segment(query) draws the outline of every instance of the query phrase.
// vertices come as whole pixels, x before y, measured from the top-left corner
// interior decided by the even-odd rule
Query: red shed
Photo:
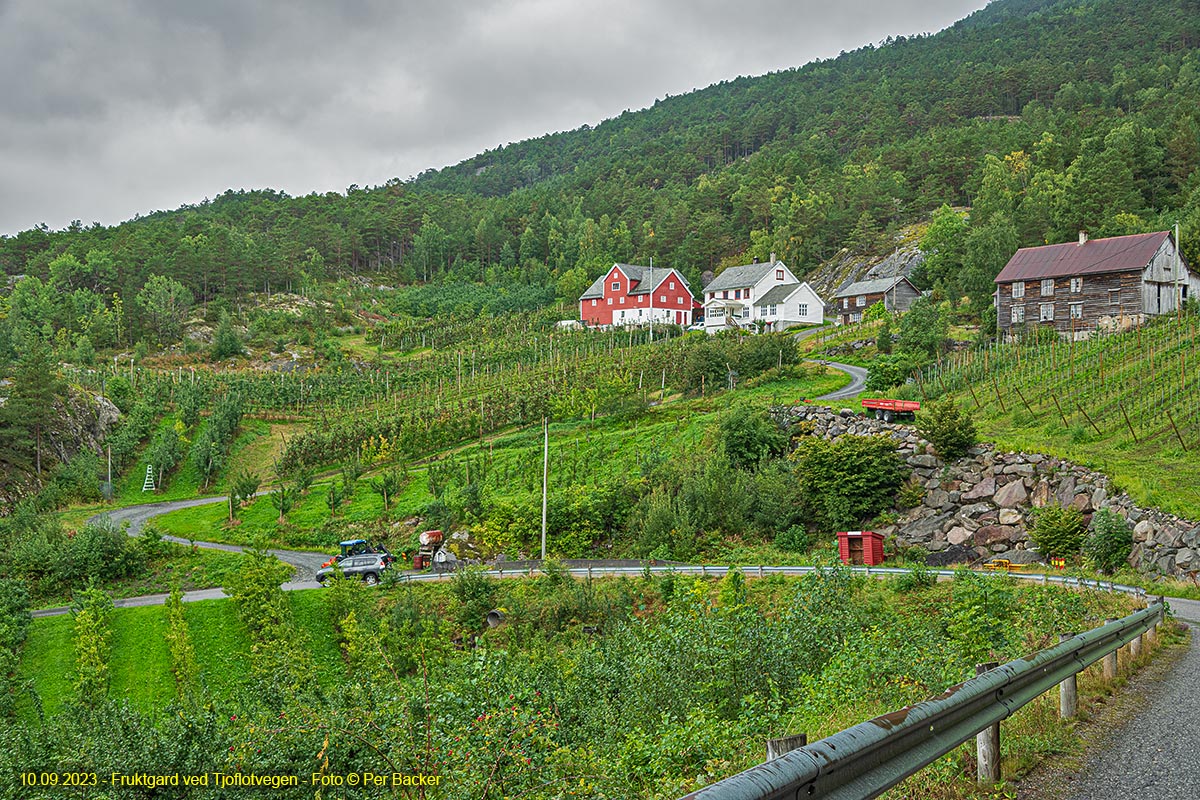
[[[883,535],[875,532],[867,531],[847,531],[837,533],[840,557],[843,563],[850,565],[861,565],[872,566],[880,564],[884,561]]]

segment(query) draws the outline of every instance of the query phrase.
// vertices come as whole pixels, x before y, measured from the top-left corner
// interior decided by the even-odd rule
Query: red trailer
[[[862,406],[870,412],[874,413],[875,418],[888,422],[898,419],[906,419],[911,420],[915,418],[915,412],[920,409],[920,403],[916,401],[909,401],[884,398],[868,398],[861,401]]]
[[[845,531],[837,533],[840,557],[843,563],[850,565],[859,565],[874,566],[883,563],[884,559],[883,535],[875,532],[867,531]]]

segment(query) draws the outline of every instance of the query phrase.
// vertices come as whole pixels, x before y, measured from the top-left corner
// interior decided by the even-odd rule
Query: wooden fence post
[[[801,733],[767,740],[766,747],[767,750],[766,761],[771,761],[784,755],[787,753],[800,748],[807,744],[807,734]]]
[[[1060,683],[1059,688],[1060,710],[1060,718],[1064,720],[1072,719],[1076,716],[1077,708],[1077,673],[1073,673]],[[1060,642],[1074,638],[1072,633],[1062,633],[1060,637]]]
[[[998,722],[978,733],[976,738],[977,750],[977,779],[980,784],[994,783],[1000,781],[1000,724]],[[989,662],[976,665],[976,676],[981,675],[997,667],[998,662]]]
[[[1117,676],[1118,664],[1117,649],[1115,649],[1103,657],[1102,662],[1102,667],[1103,677],[1106,682],[1112,682]],[[1106,618],[1106,624],[1112,623],[1118,621],[1114,618]]]

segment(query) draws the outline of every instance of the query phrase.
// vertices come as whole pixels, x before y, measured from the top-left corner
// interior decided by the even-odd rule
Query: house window
[[[800,304],[798,307],[799,315],[802,317],[806,317],[808,313],[808,304]]]
[[[612,305],[613,303],[613,299],[610,297],[606,299],[607,305]]]
[[[678,305],[683,305],[684,303],[684,298],[678,296],[677,301]]]
[[[620,304],[624,304],[626,299],[625,296],[621,296],[619,300]]]
[[[1083,277],[1072,277],[1070,280],[1070,293],[1081,293],[1083,289]]]
[[[669,289],[673,291],[676,287],[675,286],[675,282],[670,280],[669,285]]]
[[[640,305],[645,301],[646,297],[646,295],[639,295],[638,298],[638,304]]]
[[[1014,305],[1011,309],[1011,322],[1014,324],[1020,324],[1024,323],[1025,317],[1025,307],[1022,305]]]
[[[781,269],[776,269],[776,281],[780,281],[784,280],[784,271]]]
[[[728,290],[726,290],[722,292],[722,299],[727,299],[729,298],[729,294]]]
[[[849,298],[845,298],[844,300],[843,298],[843,309],[848,309],[849,307]]]
[[[856,306],[861,307],[865,306],[866,302],[866,296],[858,296],[856,299]]]
[[[768,308],[768,316],[777,316],[777,307],[775,304],[771,304]]]
[[[735,299],[741,299],[741,290],[735,290]]]
[[[1054,279],[1051,278],[1041,280],[1040,292],[1041,296],[1054,296]]]
[[[850,323],[857,323],[861,322],[863,316],[861,312],[855,312],[850,315]]]
[[[619,281],[614,281],[611,285],[612,290],[615,291],[619,291],[621,285]]]
[[[1040,303],[1039,318],[1041,322],[1054,321],[1054,303]]]
[[[596,299],[593,299],[591,300],[591,304],[594,308],[597,304],[597,300]]]
[[[1109,305],[1114,306],[1119,306],[1119,290],[1115,289],[1108,291],[1108,299]]]
[[[723,317],[725,313],[725,309],[721,306],[717,306],[710,309],[707,316],[714,318]]]
[[[623,319],[625,318],[625,312],[626,311],[622,310],[620,312],[620,318]]]
[[[1081,302],[1069,303],[1069,308],[1070,318],[1076,320],[1081,320],[1083,317],[1083,303]]]
[[[667,297],[664,293],[664,295],[660,295],[660,302],[664,303],[667,301]]]
[[[752,291],[751,289],[746,289],[744,294],[744,298],[748,300],[751,299]]]
[[[1011,297],[1014,299],[1023,298],[1025,295],[1025,282],[1021,281],[1011,283]]]

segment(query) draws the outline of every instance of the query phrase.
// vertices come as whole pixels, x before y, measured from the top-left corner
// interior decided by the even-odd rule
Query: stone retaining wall
[[[1197,579],[1200,574],[1200,524],[1154,509],[1141,508],[1125,493],[1116,491],[1105,475],[1061,459],[1040,454],[998,452],[991,444],[975,446],[962,458],[947,464],[933,453],[933,448],[911,426],[883,422],[848,411],[806,405],[773,407],[771,414],[782,425],[811,422],[812,434],[828,439],[843,435],[889,435],[924,491],[920,506],[900,512],[897,523],[878,530],[910,545],[920,545],[931,552],[930,563],[942,564],[960,563],[993,556],[1007,558],[1018,564],[1040,560],[1026,533],[1033,509],[1053,504],[1077,507],[1089,522],[1094,511],[1105,507],[1126,518],[1133,527],[1134,546],[1129,560],[1132,567],[1147,575]]]

